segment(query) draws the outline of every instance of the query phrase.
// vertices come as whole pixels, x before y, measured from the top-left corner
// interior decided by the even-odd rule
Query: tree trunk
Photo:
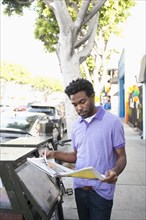
[[[65,53],[65,51],[69,45],[66,45],[64,42],[64,46],[60,46],[59,53],[57,54],[59,59],[60,66],[61,72],[63,76],[64,84],[64,86],[66,86],[71,82],[69,81],[74,80],[82,76],[80,74],[80,69],[79,58],[77,54],[70,55]],[[65,41],[66,43],[66,40]]]
[[[61,72],[63,76],[64,83],[64,87],[68,86],[71,81],[81,77],[80,72],[79,55],[73,52],[74,53],[69,52],[71,51],[71,46],[70,39],[73,38],[69,35],[72,34],[70,33],[67,35],[61,35],[58,46],[57,51],[57,55],[59,60]],[[71,130],[73,121],[76,119],[77,115],[74,108],[71,103],[68,99],[68,97],[66,97],[65,106],[66,117],[67,123],[67,134],[68,138],[71,138]]]
[[[89,14],[88,9],[90,5],[90,1],[86,1],[84,0],[82,5],[79,11],[78,10],[78,15],[75,21],[73,21],[68,11],[66,6],[66,2],[63,0],[55,1],[57,0],[43,0],[53,11],[56,17],[60,31],[59,35],[59,39],[57,49],[57,53],[60,65],[61,72],[63,76],[64,84],[65,88],[72,80],[74,80],[81,77],[80,72],[80,63],[86,60],[87,57],[90,53],[93,47],[94,42],[96,34],[97,27],[98,21],[98,12],[102,6],[107,0],[95,0],[93,9]],[[66,107],[67,123],[68,135],[70,138],[70,130],[72,122],[76,117],[75,112],[70,103],[70,102],[66,101]],[[85,32],[84,30],[85,36],[82,36],[82,29],[84,25],[89,26]]]

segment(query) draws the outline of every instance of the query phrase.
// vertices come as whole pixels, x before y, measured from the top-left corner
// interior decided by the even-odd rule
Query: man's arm
[[[46,155],[47,159],[53,158],[61,161],[71,163],[75,163],[76,161],[76,151],[72,152],[68,152],[56,151],[48,151]]]
[[[117,180],[119,175],[124,169],[126,165],[127,161],[125,149],[125,147],[120,147],[122,148],[116,149],[117,157],[117,159],[115,167],[114,167],[110,170],[106,172],[106,176],[104,180],[104,182],[111,183],[115,183]]]
[[[115,167],[111,170],[114,170],[116,172],[117,176],[123,171],[127,163],[127,159],[125,149],[125,147],[121,147],[123,148],[116,149],[117,157],[118,155],[117,161]]]

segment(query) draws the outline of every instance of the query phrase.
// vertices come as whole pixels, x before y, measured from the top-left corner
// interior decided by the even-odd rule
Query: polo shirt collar
[[[94,117],[95,118],[98,120],[102,120],[103,117],[105,113],[105,111],[102,106],[97,106],[98,111],[97,112]],[[79,117],[79,122],[85,121],[84,120],[80,115]]]

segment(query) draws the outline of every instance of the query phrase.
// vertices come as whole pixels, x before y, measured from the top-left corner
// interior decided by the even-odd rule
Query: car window
[[[8,128],[19,129],[25,131],[29,131],[33,125],[35,121],[37,116],[36,115],[34,116],[25,116],[19,115],[21,116],[16,115],[10,116],[12,115],[8,115],[5,117],[1,117],[1,121],[0,124],[1,128]]]
[[[50,116],[54,116],[55,114],[55,108],[53,107],[45,106],[47,107],[43,106],[32,106],[27,110],[30,112],[41,112],[45,113]]]

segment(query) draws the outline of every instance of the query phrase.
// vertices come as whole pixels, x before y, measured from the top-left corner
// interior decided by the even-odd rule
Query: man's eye
[[[87,101],[83,100],[79,103],[83,104]]]

